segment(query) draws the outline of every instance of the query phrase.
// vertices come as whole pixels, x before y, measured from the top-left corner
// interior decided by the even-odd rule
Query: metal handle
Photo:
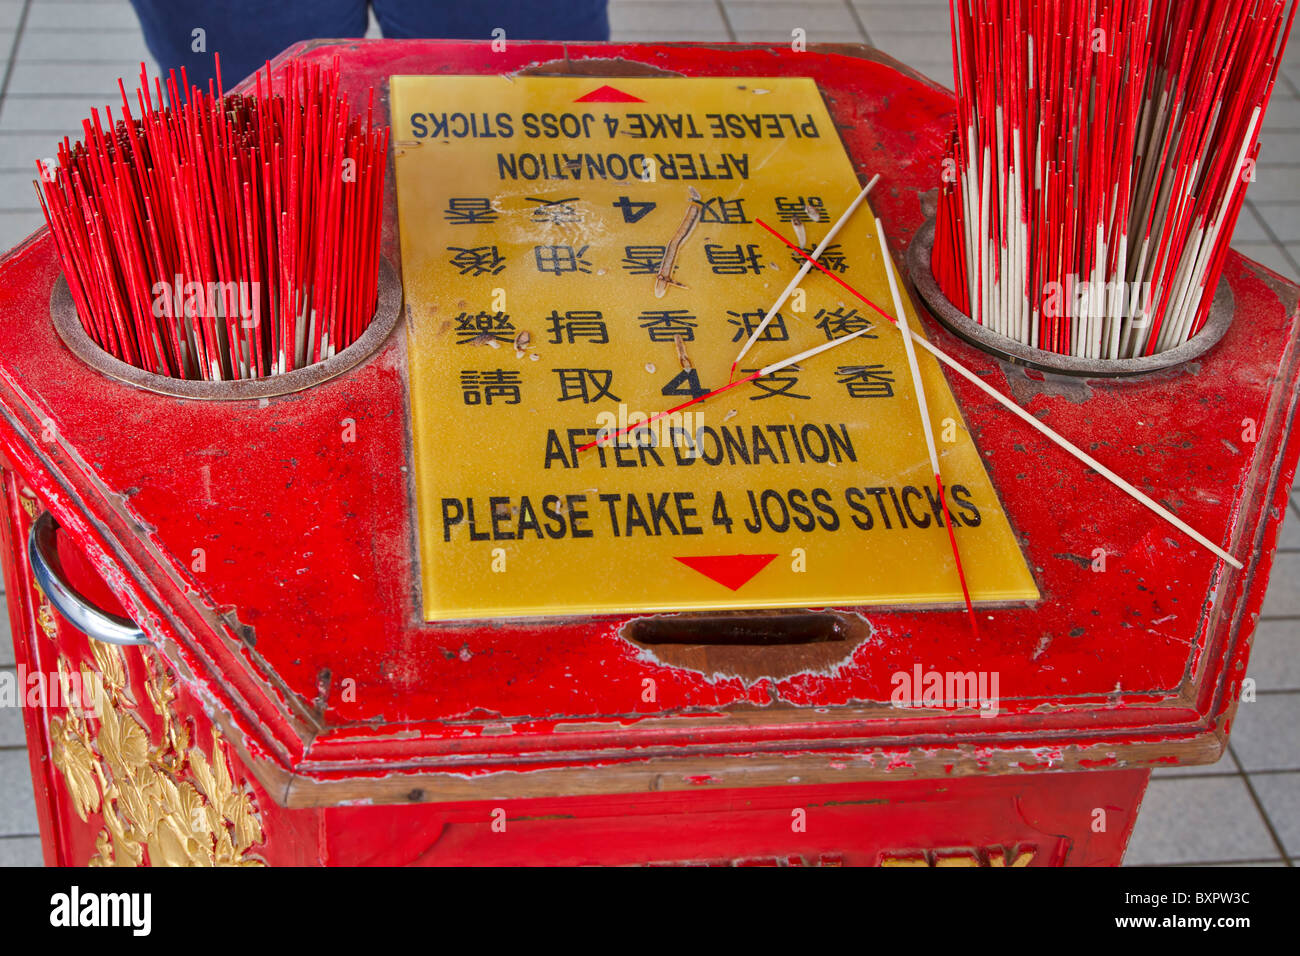
[[[133,622],[95,607],[73,589],[64,578],[57,555],[55,536],[58,527],[50,512],[43,512],[31,526],[28,539],[28,558],[38,585],[60,615],[90,638],[107,643],[122,645],[144,645],[149,643],[140,627]]]

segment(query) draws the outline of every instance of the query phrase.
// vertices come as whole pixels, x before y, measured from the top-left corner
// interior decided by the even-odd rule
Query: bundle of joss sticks
[[[932,261],[934,275],[948,299],[976,322],[1029,347],[1091,359],[1121,359],[1160,353],[1186,341],[1204,327],[1248,185],[1254,178],[1262,121],[1296,11],[1291,0],[950,0],[957,125],[944,167]]]
[[[373,123],[373,91],[364,119],[353,117],[339,87],[339,66],[301,68],[291,61],[280,75],[258,73],[253,95],[223,94],[219,73],[206,94],[172,72],[165,84],[155,77],[152,92],[143,65],[134,109],[120,80],[121,115],[93,110],[80,143],[61,142],[56,162],[38,162],[38,192],[82,326],[96,343],[116,358],[150,372],[184,379],[239,380],[276,375],[327,359],[353,342],[369,325],[376,303],[388,130]]]

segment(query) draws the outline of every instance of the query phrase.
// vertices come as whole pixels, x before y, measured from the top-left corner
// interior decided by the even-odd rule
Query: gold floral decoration
[[[97,671],[82,663],[79,675],[82,695],[74,694],[66,659],[59,657],[59,678],[67,713],[51,720],[52,758],[67,784],[76,812],[84,822],[90,813],[102,811],[103,824],[90,865],[140,866],[147,859],[151,865],[263,865],[249,850],[265,840],[251,794],[232,779],[220,733],[212,729],[211,759],[198,746],[190,747],[188,729],[174,714],[175,685],[160,665],[149,670],[144,689],[155,712],[163,721],[162,739],[156,743],[134,711],[137,705],[127,686],[125,666],[118,646],[90,641]],[[87,695],[94,707],[85,707]]]
[[[39,585],[33,577],[32,584],[33,588],[39,599],[37,610],[37,622],[42,632],[51,640],[56,640],[56,623],[53,608]],[[19,502],[30,519],[35,519],[38,511],[38,505],[35,493],[30,488],[23,486],[20,490],[18,497]]]
[[[56,640],[57,626],[53,609],[51,605],[37,584],[33,580],[33,584],[40,601],[37,610],[37,623],[43,633],[51,640]]]

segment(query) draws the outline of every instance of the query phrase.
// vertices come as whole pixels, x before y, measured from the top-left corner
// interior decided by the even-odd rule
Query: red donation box
[[[1238,571],[1114,489],[963,379],[923,356],[926,385],[978,628],[968,618],[927,464],[900,336],[815,271],[739,364],[744,375],[852,331],[858,340],[701,403],[678,423],[689,442],[587,448],[596,437],[726,383],[735,352],[801,263],[761,222],[809,249],[871,176],[881,176],[868,201],[900,262],[931,216],[954,114],[951,94],[868,47],[823,45],[798,56],[769,46],[480,44],[428,40],[299,45],[271,66],[340,62],[343,88],[355,104],[373,87],[393,132],[376,318],[361,339],[289,390],[233,385],[219,397],[135,383],[67,345],[55,327],[71,308],[49,231],[40,231],[0,263],[0,455],[6,583],[22,691],[41,686],[24,713],[46,862],[53,864],[528,864],[743,863],[938,866],[1114,865],[1120,862],[1153,767],[1214,763],[1227,742],[1300,446],[1288,433],[1297,400],[1296,287],[1233,253],[1224,271],[1232,321],[1216,346],[1190,363],[1124,378],[1069,378],[1027,370],[959,339],[918,309],[911,317],[933,343],[1243,561]],[[823,262],[877,301],[889,303],[884,260],[865,208]]]

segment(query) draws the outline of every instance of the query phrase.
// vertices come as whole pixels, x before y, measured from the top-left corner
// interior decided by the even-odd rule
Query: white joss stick
[[[902,333],[932,471],[942,503],[944,488],[926,399],[919,366],[913,344],[913,335],[899,289],[883,226],[880,220],[876,217],[875,226],[895,312],[897,326]],[[953,534],[951,519],[944,504],[944,522],[948,527],[949,539],[965,602],[974,634],[977,628],[975,615],[956,539]]]
[[[1240,570],[1244,567],[1241,562],[1131,484],[1048,427],[1009,398],[986,383],[977,375],[933,345],[923,337],[914,333],[904,324],[899,328],[908,339],[924,348],[945,364],[993,398],[1036,430],[1043,434],[1059,447],[1093,469],[1109,481],[1169,523],[1208,549],[1233,567]],[[821,264],[817,268],[856,297],[891,321],[897,320]],[[763,370],[763,374],[792,363],[807,355],[847,340],[849,335]]]
[[[1235,568],[1242,569],[1243,564],[1130,483],[1072,444],[983,380],[921,337],[913,335],[909,330],[907,334],[915,342],[928,350],[937,358],[992,397],[1006,408],[1052,441],[1168,522],[1205,547]]]
[[[845,335],[764,367],[752,377],[761,378],[781,369],[797,363],[819,353],[840,345],[871,330],[870,325],[852,333]]]
[[[887,276],[898,326],[904,334],[903,339],[911,374],[929,456],[934,475],[939,478],[940,472],[933,432],[908,318],[902,302],[882,222],[876,217],[875,224],[885,271]]]
[[[726,384],[696,397],[673,408],[660,412],[634,424],[626,425],[614,432],[604,432],[594,440],[578,447],[577,451],[584,451],[636,429],[644,428],[663,418],[749,382],[754,381],[820,353],[843,344],[866,333],[872,329],[869,325],[858,331],[845,335],[764,367],[740,379],[731,380]]]
[[[755,328],[734,360],[733,369],[737,366],[780,309],[812,268],[814,263],[823,253],[840,230],[865,199],[879,179],[881,175],[876,173],[833,225],[811,254],[811,259],[806,261],[768,311],[761,323]]]

